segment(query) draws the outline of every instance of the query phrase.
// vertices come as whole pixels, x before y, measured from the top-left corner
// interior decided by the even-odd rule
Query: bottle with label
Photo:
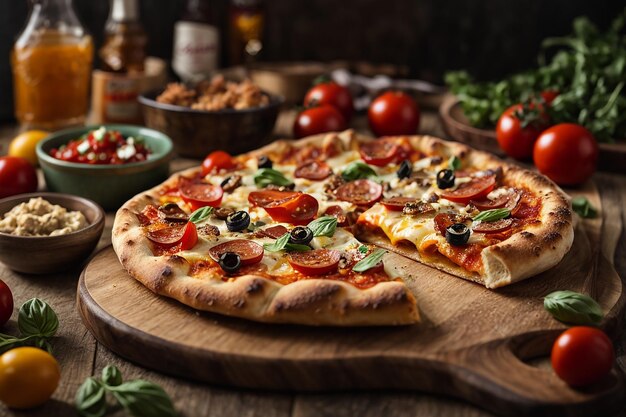
[[[93,41],[80,23],[73,10],[71,0],[37,0],[33,2],[27,25],[18,38],[12,51],[11,58],[14,86],[15,113],[18,120],[25,128],[39,128],[50,130],[83,123],[87,115],[89,98],[89,87],[93,56]]]
[[[262,36],[265,22],[265,14],[264,5],[262,0],[231,0],[230,12],[229,53],[230,65],[237,65],[248,64],[258,60],[263,48]]]
[[[95,71],[93,79],[93,118],[95,123],[140,123],[142,119],[139,105],[137,98],[141,91],[144,66],[146,55],[147,36],[139,19],[139,7],[138,0],[112,0],[110,13],[105,26],[105,42],[98,52],[101,60],[101,71]]]
[[[175,72],[183,81],[194,83],[210,77],[219,66],[219,55],[220,35],[208,0],[187,0],[185,10],[180,20],[174,26],[174,44],[172,66]]]

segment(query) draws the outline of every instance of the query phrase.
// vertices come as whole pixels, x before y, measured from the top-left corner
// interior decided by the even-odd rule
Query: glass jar
[[[33,0],[30,15],[26,26],[15,43],[11,56],[13,75],[15,111],[16,117],[24,127],[51,130],[84,123],[88,110],[90,77],[93,57],[93,44],[91,38],[80,23],[73,10],[71,0]]]

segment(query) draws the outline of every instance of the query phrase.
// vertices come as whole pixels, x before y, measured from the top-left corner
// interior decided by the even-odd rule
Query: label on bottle
[[[174,46],[172,66],[177,75],[185,81],[197,81],[208,77],[218,68],[219,40],[219,30],[215,27],[210,25],[193,22],[180,21],[175,24],[174,33]]]
[[[139,79],[120,76],[114,76],[105,80],[103,107],[105,120],[109,122],[130,122],[138,120],[140,116],[140,108],[137,99],[140,92],[140,84]]]

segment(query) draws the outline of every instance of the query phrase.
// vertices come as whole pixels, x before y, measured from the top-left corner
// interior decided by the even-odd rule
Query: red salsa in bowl
[[[118,130],[108,130],[104,127],[100,127],[99,129],[93,130],[74,140],[69,141],[67,144],[50,150],[49,155],[60,160],[71,162],[91,164],[106,164],[117,165],[145,161],[152,152],[146,145],[142,138],[130,136],[124,137]]]

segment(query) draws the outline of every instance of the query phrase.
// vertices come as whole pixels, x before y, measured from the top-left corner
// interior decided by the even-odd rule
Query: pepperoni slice
[[[441,197],[454,202],[466,204],[472,200],[482,200],[495,188],[496,182],[495,175],[485,176],[487,177],[473,178],[470,182],[462,184],[455,190],[451,191],[445,191],[441,193]]]
[[[263,236],[266,236],[275,239],[277,239],[282,236],[286,233],[288,232],[288,230],[285,226],[281,225],[278,225],[274,226],[259,230],[259,234]]]
[[[196,210],[199,208],[207,206],[219,207],[223,196],[223,191],[221,187],[206,183],[181,180],[179,183],[180,194],[184,201],[191,205],[192,210]]]
[[[314,160],[300,165],[295,171],[294,176],[297,178],[302,178],[314,181],[320,181],[325,179],[330,176],[333,172],[329,165],[326,162]]]
[[[381,201],[385,208],[391,211],[402,211],[407,203],[411,203],[416,201],[416,198],[402,197],[393,197],[391,198],[386,198]]]
[[[389,141],[379,140],[375,141],[367,142],[361,145],[359,151],[362,159],[368,164],[378,166],[386,166],[395,160],[399,154],[400,148],[398,145]]]
[[[338,205],[332,205],[327,208],[324,214],[327,215],[332,216],[337,218],[338,225],[341,226],[347,226],[348,224],[348,219],[346,214],[342,208]]]
[[[262,246],[252,241],[241,239],[236,239],[219,244],[209,249],[209,255],[213,260],[217,262],[222,254],[229,252],[237,253],[240,257],[242,265],[249,265],[257,263],[261,261],[264,254],[264,250]]]
[[[478,209],[482,211],[504,207],[509,200],[509,196],[504,195],[492,200],[488,199],[479,200],[477,201],[472,199],[469,203],[473,205]]]
[[[308,194],[300,193],[293,197],[285,200],[280,200],[269,203],[263,207],[273,220],[280,222],[285,222],[297,225],[304,225],[309,223],[317,214],[319,207],[319,203],[315,198]]]
[[[336,271],[342,254],[338,250],[320,249],[314,250],[302,252],[293,252],[288,255],[287,260],[294,269],[306,275],[320,275]]]
[[[357,179],[359,180],[352,181],[339,187],[336,191],[337,198],[341,200],[350,202],[357,205],[372,205],[382,197],[383,189],[381,185],[371,180],[365,179]]]
[[[149,231],[147,234],[148,239],[157,244],[163,247],[171,247],[180,244],[181,246],[180,250],[187,250],[193,248],[197,242],[197,230],[195,224],[191,222],[187,222],[185,225],[165,227],[157,230]]]
[[[264,207],[271,203],[274,203],[280,201],[286,201],[291,199],[301,194],[302,193],[291,191],[265,190],[260,191],[254,191],[249,194],[248,199],[249,203],[253,206]]]
[[[513,224],[514,220],[510,218],[505,219],[501,219],[496,221],[488,222],[481,222],[472,228],[473,231],[479,233],[497,233],[502,232],[509,229]]]

